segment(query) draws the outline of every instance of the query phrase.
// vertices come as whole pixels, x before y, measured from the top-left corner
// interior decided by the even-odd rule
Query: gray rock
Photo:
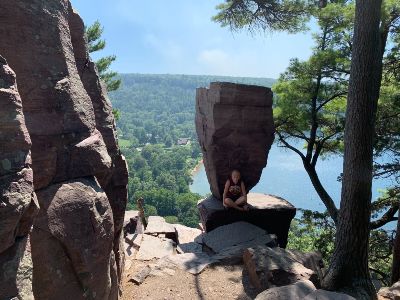
[[[247,244],[257,240],[258,242],[265,241],[264,245],[265,244],[272,241],[272,239],[266,232],[266,231],[256,226],[246,222],[238,222],[222,226],[215,229],[207,234],[203,235],[203,243],[205,244],[218,254],[224,249],[242,244]]]
[[[177,245],[177,252],[180,253],[198,253],[202,252],[202,245],[199,244],[195,242],[188,242],[190,243],[185,243]]]
[[[133,281],[135,284],[139,285],[144,282],[144,281],[146,278],[150,273],[152,271],[150,267],[148,266],[146,266],[132,276],[129,281]]]
[[[183,253],[185,254],[170,255],[163,257],[159,262],[160,265],[169,266],[173,265],[192,274],[198,274],[202,272],[207,266],[214,263],[219,261],[209,256],[205,253]]]
[[[257,238],[233,246],[222,249],[216,254],[212,257],[221,261],[234,262],[240,262],[242,259],[244,251],[248,248],[253,247],[260,246],[264,246],[270,244],[275,245],[275,240],[273,235],[263,235]]]
[[[173,224],[174,227],[176,232],[178,244],[182,244],[187,243],[194,242],[195,238],[201,234],[202,232],[200,229],[188,227],[180,224]]]
[[[206,232],[210,232],[221,226],[241,221],[248,222],[265,230],[271,234],[276,234],[277,240],[279,246],[285,248],[287,244],[288,233],[291,221],[296,213],[296,208],[286,200],[276,196],[257,193],[250,193],[246,196],[250,207],[250,211],[244,212],[238,211],[234,209],[224,209],[221,201],[212,196],[198,202],[197,206],[199,211],[201,220]]]
[[[379,290],[378,295],[378,296],[383,298],[384,299],[396,300],[400,299],[400,281],[398,281],[390,287],[384,287]]]
[[[294,252],[280,248],[273,248],[258,246],[252,249],[250,247],[248,250],[256,268],[255,273],[264,272],[269,278],[268,280],[273,284],[279,286],[295,283],[296,281],[308,280],[312,281],[315,286],[320,284],[317,274],[312,270],[303,265],[303,260],[304,256],[300,255],[296,252]]]
[[[257,295],[256,300],[301,300],[309,294],[316,290],[315,287],[311,281],[299,281],[297,283],[280,287],[276,287],[268,289]]]
[[[164,218],[159,216],[149,216],[148,220],[148,224],[145,231],[146,234],[156,235],[161,234],[165,234],[166,237],[176,240],[176,236],[175,229],[173,225],[166,222]]]
[[[320,289],[318,289],[305,297],[304,300],[356,300],[355,298],[346,294],[328,291]]]
[[[154,258],[161,258],[174,252],[174,242],[169,239],[161,239],[157,237],[154,237],[150,235],[144,234],[142,243],[136,257],[137,260],[150,260]]]

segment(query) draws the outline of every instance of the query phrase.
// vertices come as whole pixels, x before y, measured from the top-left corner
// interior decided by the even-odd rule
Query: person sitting
[[[233,208],[242,211],[248,211],[249,207],[247,204],[247,196],[245,186],[241,179],[241,175],[239,171],[235,169],[231,173],[230,178],[226,181],[223,194],[223,203],[224,207],[229,208]]]

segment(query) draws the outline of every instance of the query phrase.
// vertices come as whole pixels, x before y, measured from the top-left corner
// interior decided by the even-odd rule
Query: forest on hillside
[[[128,184],[129,196],[128,209],[135,209],[136,200],[143,197],[145,205],[145,211],[147,215],[159,215],[165,217],[167,221],[175,223],[179,222],[188,226],[197,227],[199,220],[196,204],[201,196],[190,192],[191,172],[201,159],[201,151],[198,143],[194,124],[196,87],[208,87],[211,81],[225,81],[271,87],[275,80],[271,79],[212,76],[174,75],[120,74],[122,85],[119,89],[110,93],[113,106],[118,112],[117,124],[119,136],[119,143],[128,163],[130,171]]]

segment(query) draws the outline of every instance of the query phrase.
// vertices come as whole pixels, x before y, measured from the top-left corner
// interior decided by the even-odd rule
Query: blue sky
[[[251,34],[245,30],[241,32],[232,33],[228,28],[221,28],[219,24],[212,22],[211,18],[216,12],[215,6],[224,0],[154,0],[150,1],[134,0],[71,0],[73,6],[80,14],[86,24],[91,24],[98,19],[104,27],[104,37],[107,43],[106,49],[99,56],[113,54],[117,55],[117,60],[112,66],[113,70],[123,73],[180,74],[211,75],[244,76],[277,78],[288,66],[290,58],[306,59],[311,53],[312,41],[310,33],[306,34],[289,35],[284,33]]]

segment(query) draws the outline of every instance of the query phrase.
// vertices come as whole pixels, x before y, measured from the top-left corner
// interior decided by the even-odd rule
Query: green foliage
[[[197,140],[194,123],[195,105],[195,92],[197,87],[208,86],[213,81],[225,81],[270,86],[275,80],[258,78],[243,78],[212,76],[157,75],[122,74],[123,86],[117,91],[109,93],[114,107],[123,112],[117,122],[118,130],[124,135],[120,140],[121,149],[127,160],[130,171],[128,184],[129,196],[129,202],[133,204],[139,197],[143,197],[145,203],[150,211],[145,215],[154,214],[170,218],[174,215],[180,223],[193,227],[197,227],[199,219],[196,203],[201,197],[196,194],[190,193],[189,185],[192,181],[191,176],[191,171],[197,164],[201,157],[201,150]],[[190,144],[183,146],[176,146],[178,138],[190,138]]]
[[[245,28],[252,30],[262,30],[283,31],[296,32],[305,30],[307,21],[309,20],[310,14],[314,7],[314,1],[305,1],[298,0],[294,1],[280,0],[259,0],[255,1],[247,0],[228,0],[217,6],[218,14],[212,18],[223,26],[229,26],[233,30],[239,30]]]
[[[178,217],[174,216],[166,216],[164,217],[167,223],[175,224],[179,223],[179,221]]]
[[[326,213],[313,212],[308,210],[302,210],[301,218],[293,220],[290,229],[288,239],[288,249],[294,249],[305,252],[319,251],[322,255],[325,265],[329,262],[333,252],[335,233],[335,225]],[[368,259],[370,268],[375,278],[381,281],[383,285],[388,285],[390,281],[390,272],[392,259],[393,231],[377,230],[372,230],[370,236],[369,255]]]
[[[89,53],[95,52],[101,50],[105,48],[106,44],[105,40],[101,39],[101,35],[103,34],[104,29],[101,25],[99,21],[97,20],[96,22],[89,26],[90,27],[85,28],[87,41],[88,43],[88,47]]]
[[[195,95],[197,87],[206,87],[213,81],[226,81],[266,86],[270,87],[274,83],[274,79],[209,76],[168,75],[121,74],[123,85],[116,91],[109,93],[114,107],[123,113],[117,123],[118,127],[122,130],[125,139],[131,139],[136,138],[141,146],[147,143],[164,143],[168,148],[177,143],[178,138],[191,138],[192,144],[196,144],[194,150],[193,157],[197,157],[200,152],[197,141],[197,137],[194,125],[195,103]]]
[[[275,94],[274,115],[278,138],[281,146],[288,148],[299,154],[317,192],[327,208],[331,217],[336,221],[338,209],[318,178],[316,167],[319,158],[331,155],[342,155],[347,92],[349,83],[350,66],[355,12],[355,1],[337,0],[321,1],[316,5],[318,1],[278,0],[244,0],[232,1],[228,0],[217,7],[218,13],[213,19],[223,26],[229,25],[232,31],[247,28],[252,31],[278,31],[297,32],[304,29],[308,19],[314,19],[320,28],[314,35],[315,43],[311,57],[307,61],[292,60],[286,72],[281,75],[278,81],[273,87]],[[400,2],[393,0],[384,0],[382,9],[380,34],[384,71],[376,125],[377,131],[375,150],[375,177],[393,177],[396,181],[395,186],[390,189],[398,190],[400,163],[400,122],[400,94],[399,89],[400,71]],[[391,222],[397,209],[392,205],[386,219]],[[380,209],[390,207],[378,199]]]
[[[117,73],[109,70],[110,66],[116,59],[115,55],[99,58],[95,63],[99,73],[100,78],[105,82],[108,91],[115,91],[120,87],[121,83],[121,79],[115,79]],[[97,52],[104,49],[106,45],[106,41],[103,39],[101,39],[104,29],[98,20],[94,23],[85,29],[88,46],[89,53]]]
[[[123,139],[119,139],[118,142],[118,143],[121,148],[127,148],[131,147],[132,144],[130,140]]]

